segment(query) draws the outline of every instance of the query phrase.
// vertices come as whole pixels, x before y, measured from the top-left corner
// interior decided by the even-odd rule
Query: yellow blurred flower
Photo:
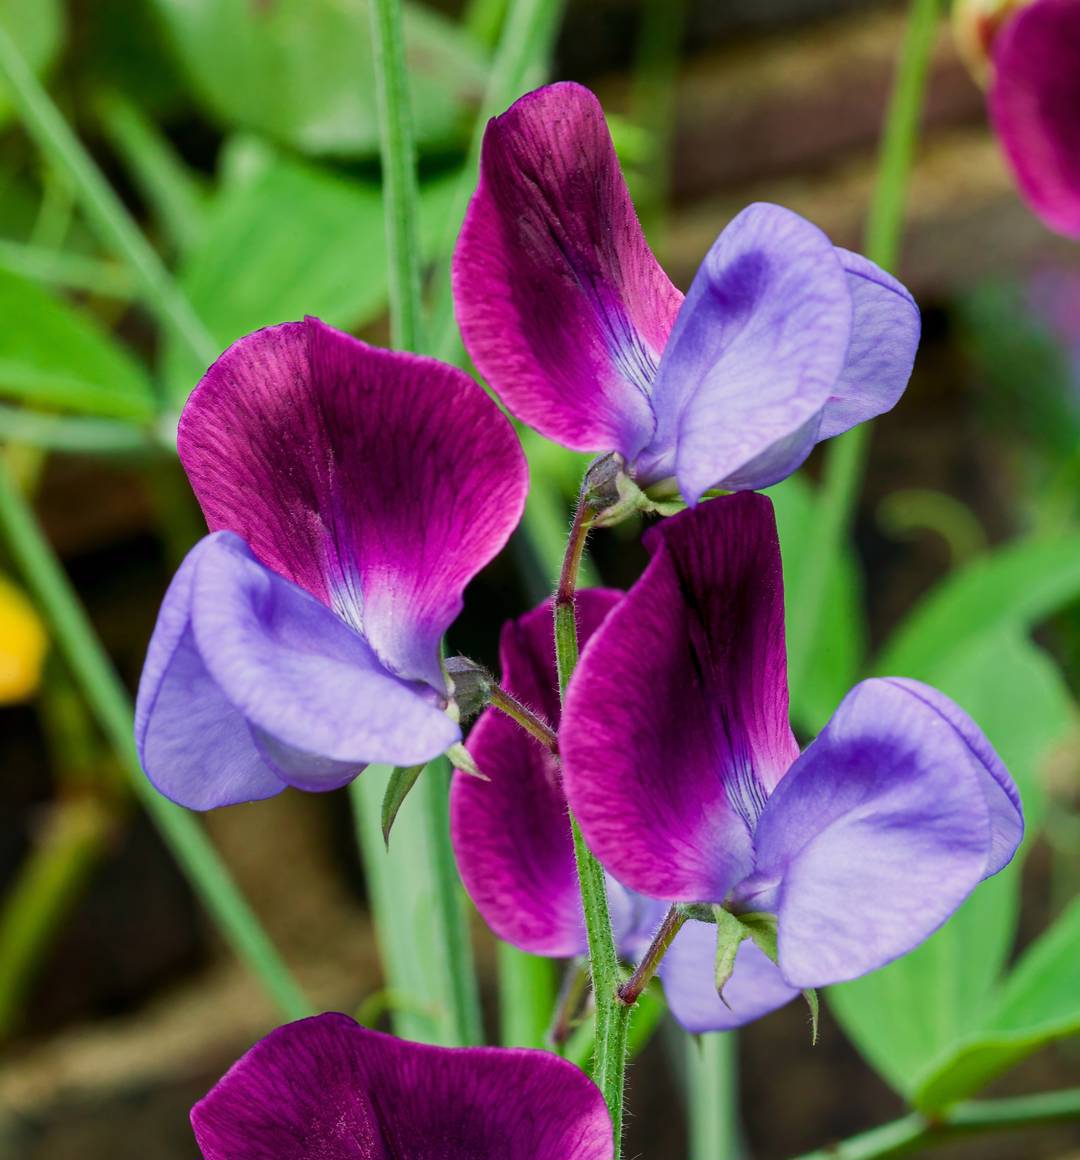
[[[22,591],[0,574],[0,705],[27,699],[37,690],[48,645],[47,632],[33,607]]]

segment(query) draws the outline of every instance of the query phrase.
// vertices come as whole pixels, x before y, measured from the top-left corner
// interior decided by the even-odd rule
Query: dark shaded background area
[[[123,804],[105,829],[105,852],[39,972],[16,1037],[0,1049],[0,1156],[30,1160],[189,1160],[196,1152],[185,1122],[188,1107],[274,1018],[258,988],[224,952],[146,820]],[[950,544],[935,532],[889,524],[882,501],[902,488],[938,489],[966,504],[991,543],[1024,529],[1044,448],[1020,421],[1023,396],[1002,396],[966,343],[955,303],[986,278],[1019,277],[1048,263],[1080,270],[1080,253],[1044,231],[1018,201],[985,123],[983,100],[943,35],[934,63],[925,135],[913,181],[902,274],[925,310],[925,340],[911,387],[897,412],[875,425],[870,467],[855,529],[872,639],[876,644],[950,563]],[[837,243],[857,248],[872,180],[874,152],[903,18],[896,4],[851,0],[699,0],[689,5],[676,84],[669,209],[649,222],[658,251],[676,282],[685,286],[717,230],[745,203],[760,198],[787,204],[820,224]],[[379,971],[344,797],[289,794],[263,804],[220,811],[205,820],[266,925],[319,1003],[348,1011],[379,987]],[[54,457],[45,476],[38,508],[110,650],[132,688],[172,565],[153,525],[162,490],[184,494],[175,478],[150,487],[142,471],[98,460]],[[756,1160],[779,1160],[899,1115],[900,1102],[861,1060],[826,1013],[818,1046],[810,1047],[804,1012],[795,1005],[748,1028],[738,1039],[746,1139]],[[634,0],[578,0],[571,4],[552,75],[590,83],[610,110],[630,114],[640,15]],[[0,710],[0,881],[15,871],[53,799],[46,740],[30,708]],[[661,1033],[632,1068],[628,1155],[658,1160],[684,1155],[676,1071],[679,1053]],[[452,641],[459,650],[494,664],[499,621],[524,609],[531,600],[508,552],[474,584]],[[999,1160],[1080,1157],[1080,1134],[1066,1127],[941,1148],[942,1157]],[[1042,1053],[992,1089],[1000,1095],[1080,1083],[1080,1051],[1074,1042]],[[1027,863],[1023,941],[1046,925],[1063,855],[1043,843]],[[210,172],[220,139],[191,109],[163,98],[159,113],[188,161]],[[610,533],[596,537],[595,556],[607,583],[629,584],[643,561],[634,536]],[[1043,634],[1077,691],[1080,610],[1073,608]],[[103,6],[84,0],[73,6],[75,29],[65,61],[99,45]],[[1077,809],[1075,753],[1053,791],[1066,814]],[[490,938],[477,928],[480,963],[490,983],[494,966]],[[113,57],[144,50],[134,28],[131,46],[113,45]],[[105,149],[100,150],[111,176],[135,199]],[[0,150],[27,149],[9,129]],[[125,320],[136,346],[149,340]]]

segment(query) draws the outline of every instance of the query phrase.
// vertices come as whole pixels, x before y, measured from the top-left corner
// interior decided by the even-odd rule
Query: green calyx
[[[651,513],[663,516],[674,514],[686,506],[678,495],[671,499],[655,499],[640,488],[627,471],[625,462],[616,452],[599,457],[590,467],[585,478],[589,506],[592,513],[591,527],[609,527],[620,523],[638,513]]]
[[[715,961],[715,979],[717,992],[722,1002],[728,1005],[723,992],[733,973],[739,947],[748,938],[774,963],[778,963],[777,916],[764,912],[750,912],[734,914],[721,906],[715,905],[706,909],[711,913],[703,920],[715,922],[717,930],[717,939]],[[802,992],[811,1013],[811,1043],[816,1044],[818,1035],[819,1005],[816,990],[806,989]],[[700,920],[705,917],[698,912],[703,908],[693,907],[690,916]]]

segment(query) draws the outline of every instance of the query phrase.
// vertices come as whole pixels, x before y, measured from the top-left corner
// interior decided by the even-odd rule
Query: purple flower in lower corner
[[[980,881],[1008,864],[1023,834],[1020,799],[1012,779],[975,723],[944,695],[915,681],[895,678],[868,679],[851,690],[818,738],[802,754],[789,726],[781,563],[771,502],[761,495],[741,494],[711,501],[657,525],[645,538],[653,557],[642,577],[604,621],[585,648],[568,692],[559,739],[567,796],[592,851],[621,883],[650,897],[771,915],[776,924],[777,964],[755,958],[753,1017],[806,989],[846,981],[876,969],[912,949],[945,921]],[[715,935],[707,924],[689,923],[668,955],[665,984],[679,987],[688,1005],[680,1017],[696,1031],[732,1025],[732,1014],[717,997],[711,968],[700,971],[700,957]],[[737,962],[730,986],[737,987],[745,964]]]
[[[1050,229],[1071,237],[1080,237],[1080,18],[1080,0],[1032,0],[1011,13],[1007,4],[992,40],[992,77],[988,96],[991,120],[1025,200]]]
[[[650,252],[632,206],[599,103],[587,88],[563,82],[530,93],[488,124],[479,181],[453,260],[454,295],[463,339],[477,367],[514,415],[557,442],[577,450],[619,453],[639,486],[668,491],[672,478],[690,504],[712,487],[736,490],[767,486],[795,471],[816,444],[893,407],[908,382],[919,338],[919,312],[906,288],[867,259],[836,247],[819,229],[793,212],[768,204],[751,205],[731,222],[711,247],[684,301]]]
[[[361,1027],[345,1015],[326,1014],[281,1027],[252,1047],[192,1111],[192,1124],[205,1160],[442,1160],[568,1160],[611,1160],[614,1149],[611,1123],[600,1092],[578,1068],[552,1055],[537,1051],[484,1048],[447,1049],[408,1042]]]
[[[555,957],[585,956],[587,945],[567,802],[558,761],[508,717],[490,708],[482,714],[469,736],[467,746],[488,780],[455,774],[451,794],[452,839],[462,881],[483,918],[498,937],[530,953]],[[794,992],[778,983],[766,957],[750,942],[739,949],[739,970],[724,993],[730,1008],[720,1007],[711,983],[716,938],[704,924],[691,922],[680,932],[659,969],[672,1014],[692,1030],[700,1030],[699,1010],[704,1002],[710,1009],[712,1030],[748,1021],[787,1000]],[[550,601],[504,627],[500,649],[503,687],[553,725],[559,723],[559,699],[552,644],[552,611]],[[609,874],[607,880],[609,905],[618,951],[631,962],[641,957],[667,908],[665,903],[630,890]],[[577,593],[579,636],[586,643],[624,596],[615,590],[589,589]]]
[[[460,611],[465,584],[500,550],[521,516],[528,473],[514,430],[481,388],[462,372],[430,359],[376,349],[314,319],[267,328],[238,341],[212,366],[187,402],[179,427],[179,455],[212,531],[183,562],[164,600],[141,679],[136,712],[136,740],[145,772],[160,791],[182,805],[199,810],[272,796],[289,785],[316,791],[337,788],[374,761],[410,766],[434,758],[461,739],[458,724],[445,710],[451,693],[440,659],[440,639]]]

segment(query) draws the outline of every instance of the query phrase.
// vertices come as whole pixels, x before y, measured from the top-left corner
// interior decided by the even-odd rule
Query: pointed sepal
[[[712,910],[717,932],[715,963],[715,981],[717,993],[721,1000],[728,1007],[723,992],[733,973],[737,954],[740,946],[745,939],[750,936],[750,932],[740,919],[721,906],[713,906]]]
[[[408,795],[415,785],[427,763],[408,767],[395,767],[392,772],[383,798],[381,810],[381,825],[384,842],[388,849],[391,830],[401,807]]]

